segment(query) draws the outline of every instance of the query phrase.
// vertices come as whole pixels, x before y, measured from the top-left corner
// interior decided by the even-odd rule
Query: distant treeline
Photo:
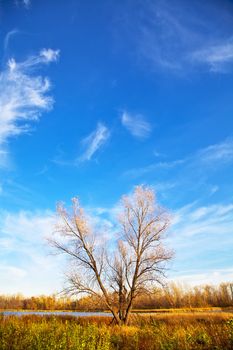
[[[223,283],[217,286],[207,285],[190,288],[186,288],[180,285],[172,283],[165,288],[156,288],[153,293],[142,295],[135,300],[134,305],[134,309],[147,309],[170,308],[208,307],[222,307],[233,306],[233,284],[229,283]],[[15,295],[0,295],[0,309],[13,309],[36,310],[79,310],[81,311],[102,310],[106,309],[103,301],[90,296],[77,299],[64,297],[58,297],[54,295],[50,296],[40,296],[27,298],[19,294]]]

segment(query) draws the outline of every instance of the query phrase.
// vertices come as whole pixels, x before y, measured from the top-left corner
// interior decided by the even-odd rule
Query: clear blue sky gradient
[[[63,260],[49,256],[42,238],[49,232],[50,216],[54,211],[58,200],[68,203],[77,194],[89,212],[107,221],[111,229],[111,219],[121,195],[131,192],[135,184],[153,185],[159,201],[173,213],[173,224],[167,237],[168,243],[177,252],[169,273],[171,279],[189,283],[215,283],[233,280],[233,171],[233,2],[225,0],[203,1],[166,0],[162,1],[106,1],[68,1],[10,0],[0,2],[0,53],[1,57],[0,90],[0,293],[14,293],[18,291],[27,294],[50,293],[61,288]],[[24,101],[21,93],[23,81],[27,77],[28,91],[33,92],[40,76],[50,81],[50,87],[40,94],[44,108],[32,97],[29,107]],[[20,96],[20,104],[14,105],[14,96]],[[10,80],[15,71],[21,78]],[[12,111],[10,125],[8,108]]]

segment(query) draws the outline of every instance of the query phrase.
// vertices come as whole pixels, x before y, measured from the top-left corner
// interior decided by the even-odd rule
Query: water
[[[46,311],[48,312],[42,311],[4,311],[0,312],[2,314],[5,316],[8,316],[15,315],[13,316],[32,315],[38,315],[43,316],[47,315],[64,316],[85,317],[90,316],[105,316],[109,317],[113,316],[109,313],[103,312],[76,312],[56,311]]]
[[[63,316],[83,317],[94,316],[99,316],[112,317],[112,313],[102,312],[78,312],[70,311],[72,312],[64,311],[0,311],[0,315],[1,314],[5,316],[15,315],[13,316],[31,315],[35,315],[44,316],[48,315]],[[145,314],[151,316],[159,315],[164,314],[171,314],[173,313],[163,312],[147,312],[145,313],[137,313],[138,315],[143,314]],[[206,312],[211,313],[225,313],[223,312],[233,313],[233,310],[209,310]],[[202,314],[200,311],[200,315]]]

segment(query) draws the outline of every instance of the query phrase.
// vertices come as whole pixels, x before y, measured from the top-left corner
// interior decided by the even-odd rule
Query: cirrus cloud
[[[59,51],[50,49],[42,49],[39,55],[30,57],[24,61],[19,63],[13,58],[9,59],[6,67],[0,74],[0,153],[6,155],[6,147],[11,137],[27,132],[29,129],[29,122],[37,120],[43,111],[51,109],[53,104],[53,98],[47,94],[51,90],[51,85],[48,78],[33,74],[34,71],[41,65],[56,61],[59,56]]]
[[[138,114],[133,115],[125,111],[122,114],[121,118],[121,122],[124,127],[135,137],[141,139],[147,138],[150,134],[152,129],[150,124],[145,119],[142,115]]]
[[[98,123],[97,128],[90,134],[85,138],[82,140],[82,144],[84,148],[84,152],[83,153],[77,160],[77,162],[90,161],[93,156],[106,142],[110,136],[110,132],[108,128],[103,124],[102,123]]]

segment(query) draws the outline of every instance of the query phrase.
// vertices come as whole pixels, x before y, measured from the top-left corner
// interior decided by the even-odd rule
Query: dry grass
[[[89,350],[93,349],[104,350],[191,350],[199,349],[208,350],[228,350],[233,349],[233,319],[231,313],[197,313],[189,314],[184,312],[179,314],[175,314],[132,315],[130,321],[130,325],[121,327],[111,324],[110,326],[111,318],[107,317],[92,317],[78,318],[71,316],[47,316],[26,315],[19,317],[12,316],[0,318],[0,350],[6,350],[10,349],[14,350],[61,349],[67,350],[78,349]]]
[[[140,325],[145,324],[150,324],[153,322],[165,323],[168,325],[184,325],[196,323],[222,323],[228,320],[233,317],[232,313],[222,312],[217,313],[209,312],[195,313],[191,313],[179,312],[181,313],[153,314],[132,314],[130,319],[131,324],[136,324]]]
[[[206,312],[211,311],[215,312],[227,310],[231,310],[233,308],[227,307],[229,308],[213,307],[187,307],[183,308],[169,308],[151,309],[133,309],[133,313],[174,313],[189,312],[187,313],[194,312]]]

